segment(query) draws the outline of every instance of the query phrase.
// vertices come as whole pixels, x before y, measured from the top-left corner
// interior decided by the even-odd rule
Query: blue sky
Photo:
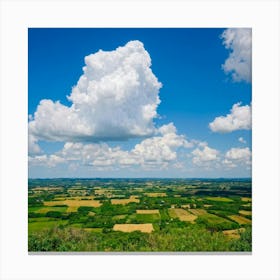
[[[251,32],[247,29],[196,28],[142,29],[131,28],[127,29],[66,29],[30,28],[28,34],[28,102],[29,124],[29,177],[251,177],[251,171]],[[125,92],[127,100],[123,98],[121,116],[113,112],[111,118],[100,116],[102,103],[109,116],[116,96],[112,88],[117,88],[120,95]],[[79,92],[74,101],[68,99],[81,76],[99,87],[78,88]],[[144,61],[151,59],[151,66],[147,62],[140,71],[132,60],[124,67],[125,55],[138,55]],[[93,74],[84,74],[85,56],[97,53],[100,49],[107,52],[102,56],[90,56],[88,68],[93,67]],[[131,81],[126,79],[131,72],[138,74],[140,85],[131,88]],[[99,100],[94,104],[88,99],[81,106],[79,96],[83,93]],[[114,60],[112,52],[123,46],[122,58],[118,61]],[[146,104],[152,105],[152,113],[136,116]],[[70,145],[65,148],[66,143],[73,143],[76,157],[70,156]],[[78,116],[69,109],[75,102],[79,109]],[[140,107],[133,103],[133,90],[139,91],[139,95],[135,100]],[[99,106],[98,113],[89,113],[94,106]],[[48,99],[50,102],[38,107],[40,101]],[[115,118],[120,118],[120,128],[116,122],[110,124]],[[133,124],[124,125],[131,115]],[[103,100],[105,92],[112,97]],[[69,118],[73,121],[68,124],[62,121]],[[135,126],[141,127],[141,131],[135,132]],[[137,106],[134,116],[132,106]],[[134,42],[142,42],[142,47]],[[169,127],[162,132],[161,127]],[[78,132],[77,127],[85,129]],[[159,96],[160,104],[155,100]],[[113,147],[119,151],[110,151]],[[100,84],[102,77],[105,82]],[[111,86],[107,88],[108,80]],[[59,105],[53,104],[59,100]],[[115,68],[110,67],[113,62]],[[95,72],[99,79],[95,79]],[[117,80],[116,73],[120,73]],[[158,80],[152,82],[153,77]],[[142,72],[146,74],[141,78]]]

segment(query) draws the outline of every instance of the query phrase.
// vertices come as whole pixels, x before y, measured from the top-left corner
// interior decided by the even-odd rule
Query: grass
[[[158,214],[136,214],[136,218],[139,223],[152,223],[158,221],[160,219],[160,215]]]
[[[36,222],[28,223],[28,232],[29,234],[35,232],[42,231],[42,230],[54,228],[60,225],[64,225],[67,224],[68,221],[58,220],[52,220],[50,221],[40,221]]]

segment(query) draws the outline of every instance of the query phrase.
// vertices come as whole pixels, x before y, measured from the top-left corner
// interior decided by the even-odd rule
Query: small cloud
[[[247,147],[245,148],[232,148],[226,152],[224,161],[223,162],[226,167],[230,168],[234,168],[241,165],[245,165],[246,167],[250,167],[251,165],[251,158],[252,154],[249,148]]]
[[[229,49],[230,51],[229,57],[227,58],[225,62],[222,66],[222,68],[226,74],[231,74],[233,81],[238,82],[242,81],[251,82],[252,78],[252,30],[249,28],[229,28],[224,31],[221,36],[226,49]]]
[[[209,124],[210,129],[214,132],[224,133],[228,133],[237,130],[247,130],[251,129],[251,106],[249,105],[241,106],[241,103],[238,103],[234,104],[230,112],[231,113],[224,116],[220,116],[215,118],[214,121]]]
[[[204,146],[203,149],[196,148],[192,153],[193,157],[192,161],[194,165],[208,167],[212,166],[215,162],[219,160],[218,153],[219,155],[219,151],[211,148],[207,146]]]
[[[238,141],[244,144],[246,144],[246,141],[242,138],[244,137],[240,137],[239,136]]]

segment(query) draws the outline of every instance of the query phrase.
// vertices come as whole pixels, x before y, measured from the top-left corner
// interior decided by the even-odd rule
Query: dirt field
[[[169,209],[169,213],[171,217],[175,218],[179,218],[180,221],[183,221],[194,222],[194,221],[197,217],[198,216],[194,215],[187,211],[183,209],[177,208],[178,209],[174,208],[173,209]]]
[[[151,223],[149,224],[115,224],[113,228],[113,230],[118,231],[127,232],[138,231],[136,230],[147,233],[151,233],[154,229],[152,224]]]
[[[129,203],[132,202],[138,203],[141,201],[133,196],[132,196],[128,199],[111,199],[111,204],[120,204],[124,205]]]
[[[146,196],[151,197],[166,197],[167,196],[166,193],[144,193]]]
[[[248,219],[242,216],[236,215],[233,215],[229,216],[229,218],[235,221],[240,224],[251,224],[251,220]]]
[[[136,213],[139,214],[159,214],[159,210],[157,209],[153,210],[136,210]]]
[[[223,234],[226,236],[232,239],[236,239],[240,238],[240,233],[245,231],[245,229],[243,228],[238,228],[240,229],[229,230],[225,230],[224,229]]]
[[[181,205],[181,207],[186,209],[190,209],[190,204],[184,204],[186,205]]]
[[[193,214],[197,216],[207,214],[207,211],[203,209],[189,209],[189,213],[190,212]]]

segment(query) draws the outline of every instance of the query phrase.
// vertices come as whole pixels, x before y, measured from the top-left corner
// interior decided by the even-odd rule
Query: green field
[[[146,252],[175,251],[251,251],[252,241],[251,229],[252,225],[251,218],[252,213],[251,204],[251,180],[199,180],[177,179],[77,179],[34,179],[29,181],[28,220],[29,251],[99,251],[106,252],[115,251],[122,252],[141,251]],[[111,197],[120,198],[126,203],[117,203]],[[69,211],[69,207],[75,207],[75,211]],[[69,206],[62,206],[65,202]],[[79,193],[79,196],[73,194]]]

